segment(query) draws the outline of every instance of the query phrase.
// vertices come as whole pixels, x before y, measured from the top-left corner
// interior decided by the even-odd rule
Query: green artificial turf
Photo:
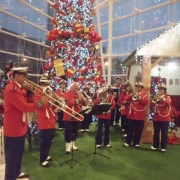
[[[167,152],[165,153],[160,153],[160,151],[152,152],[150,149],[150,145],[146,144],[141,144],[141,149],[136,149],[132,147],[128,147],[126,148],[122,147],[124,140],[123,135],[119,127],[111,127],[111,139],[110,143],[112,146],[111,150],[103,147],[97,151],[102,154],[111,158],[110,160],[99,155],[96,155],[93,163],[91,167],[93,155],[86,157],[85,155],[89,153],[94,152],[94,145],[96,126],[94,125],[90,127],[91,132],[79,132],[78,137],[75,145],[79,147],[79,151],[74,151],[74,159],[78,161],[83,164],[83,166],[76,164],[72,170],[68,164],[61,166],[59,165],[70,159],[71,155],[64,154],[65,145],[63,132],[56,130],[56,135],[54,139],[54,142],[51,147],[50,155],[52,156],[53,160],[50,164],[50,168],[44,168],[39,165],[39,145],[32,143],[33,151],[25,153],[23,157],[22,171],[30,174],[30,180],[180,180],[180,172],[179,168],[180,164],[180,145],[168,145]],[[26,149],[29,147],[26,143]]]

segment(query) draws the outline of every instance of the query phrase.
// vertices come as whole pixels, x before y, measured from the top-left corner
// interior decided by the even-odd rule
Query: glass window
[[[122,1],[114,2],[113,5],[113,18],[115,18],[127,15],[132,13],[133,11],[133,1],[135,0],[127,0],[129,1],[125,0],[120,0]]]
[[[126,18],[126,19],[114,21],[113,24],[113,37],[121,36],[133,33],[134,29],[134,27],[133,18]]]
[[[116,76],[112,76],[111,79],[111,83],[113,86],[116,82],[116,77],[121,77],[121,82],[124,83],[126,82],[126,76],[122,76],[121,74],[117,74]]]
[[[105,74],[106,75],[108,75],[108,59],[106,58],[105,57],[104,62]]]
[[[109,25],[110,24],[104,24],[106,25],[101,25],[101,36],[103,40],[104,40],[108,39],[109,27],[108,29]]]
[[[108,1],[106,0],[98,0],[99,4],[103,2]]]
[[[103,54],[108,54],[108,41],[104,41],[106,42],[102,42],[102,50]]]
[[[108,21],[109,19],[109,7],[108,6],[99,10],[100,18],[100,23],[103,23]]]
[[[151,7],[156,6],[163,3],[167,2],[169,0],[139,0],[134,2],[136,3],[135,6],[139,9],[145,9]]]

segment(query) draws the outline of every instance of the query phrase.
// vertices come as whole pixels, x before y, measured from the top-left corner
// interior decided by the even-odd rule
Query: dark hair
[[[27,75],[27,73],[25,72],[13,71],[13,78],[14,78],[16,74],[21,75],[22,74]]]

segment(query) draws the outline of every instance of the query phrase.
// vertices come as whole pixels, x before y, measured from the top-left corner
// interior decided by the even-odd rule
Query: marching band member
[[[104,86],[103,89],[101,93],[100,93],[98,98],[96,100],[95,98],[94,104],[97,104],[102,102],[105,103],[111,103],[111,107],[109,111],[105,114],[99,115],[97,115],[98,119],[98,128],[96,140],[96,146],[97,148],[101,148],[103,142],[105,147],[109,148],[113,147],[109,144],[110,139],[109,137],[111,121],[111,111],[115,108],[115,104],[114,97],[113,98],[112,94],[107,94],[107,88],[106,90]],[[104,138],[102,141],[102,133],[103,123],[105,127],[105,131]]]
[[[83,117],[84,115],[84,119],[81,123],[81,132],[85,132],[83,131],[88,132],[89,132],[89,126],[92,120],[92,115],[88,114],[84,114]],[[85,86],[83,90],[85,92],[84,96],[88,95],[90,98],[90,94],[89,90],[90,90],[88,86]],[[89,98],[85,97],[87,100],[88,102],[88,99]]]
[[[160,84],[158,87],[158,93],[159,93],[156,101],[152,101],[151,103],[152,103],[155,109],[153,120],[154,131],[153,144],[151,147],[152,150],[157,150],[159,147],[159,140],[160,142],[159,134],[161,131],[161,152],[164,153],[166,152],[167,141],[168,131],[169,122],[171,121],[170,110],[171,112],[171,98],[166,93],[167,89],[165,85],[164,84]]]
[[[65,153],[68,154],[69,154],[72,149],[74,150],[78,150],[78,146],[77,148],[74,143],[75,143],[76,139],[78,134],[79,120],[69,115],[68,113],[64,112],[63,118],[65,130],[64,131],[64,135],[66,144]],[[80,88],[78,83],[74,82],[70,88],[70,89],[68,92],[64,93],[63,98],[66,99],[66,104],[68,107],[72,109],[71,111],[70,109],[65,108],[65,110],[71,114],[73,114],[72,110],[76,111],[74,112],[78,112],[82,110],[83,99],[83,96],[79,93],[78,92]],[[79,116],[78,118],[80,118]]]
[[[121,121],[122,129],[125,129],[125,135],[124,133],[123,137],[127,137],[127,135],[128,121],[127,116],[129,112],[129,102],[128,102],[125,100],[128,95],[129,95],[131,90],[131,86],[129,82],[126,82],[124,85],[124,87],[125,91],[121,93],[120,98],[119,96],[118,103],[119,103],[121,108],[120,107],[121,115]]]
[[[36,110],[37,116],[37,124],[39,132],[40,144],[40,162],[41,166],[45,167],[49,167],[49,161],[50,161],[54,160],[49,156],[49,152],[50,150],[54,132],[55,124],[55,114],[52,108],[51,109],[51,105],[48,101],[44,106],[43,108]],[[48,77],[44,76],[40,79],[40,84],[42,88],[44,88],[49,85],[50,85],[51,81],[46,78]],[[36,90],[34,97],[34,102],[38,102],[41,96],[43,96],[43,91],[41,90]]]
[[[62,79],[60,82],[60,89],[56,91],[56,93],[59,97],[63,97],[64,93],[67,91],[66,88],[66,81]],[[63,113],[63,111],[62,110],[58,110],[57,114],[58,118],[57,120],[59,128],[59,130],[63,130],[64,128]]]
[[[111,112],[113,112],[111,120],[111,125],[113,125],[114,119],[115,116],[115,122],[118,127],[119,125],[120,113],[119,109],[120,107],[118,101],[120,95],[122,91],[123,86],[122,85],[121,81],[121,77],[116,77],[116,82],[113,87],[113,93],[116,105],[115,110]],[[124,131],[124,129],[121,130]]]
[[[146,118],[146,107],[148,103],[148,95],[142,91],[144,87],[143,83],[139,82],[136,82],[135,87],[135,93],[133,94],[128,95],[125,99],[125,101],[129,102],[130,100],[130,106],[129,113],[127,117],[129,120],[128,125],[128,129],[127,133],[126,142],[124,145],[124,147],[129,147],[133,139],[133,134],[135,129],[134,140],[133,145],[137,148],[139,148],[139,146],[143,130],[145,118]]]
[[[6,86],[4,94],[5,109],[4,118],[4,133],[5,139],[5,159],[6,163],[5,170],[5,180],[16,180],[16,178],[27,178],[30,176],[29,175],[21,172],[21,164],[24,150],[25,136],[27,132],[27,112],[31,112],[43,107],[46,101],[46,97],[42,96],[42,98],[36,103],[27,103],[27,101],[23,90],[21,89],[24,82],[26,78],[27,71],[27,67],[12,68],[13,74],[13,78],[11,82]]]

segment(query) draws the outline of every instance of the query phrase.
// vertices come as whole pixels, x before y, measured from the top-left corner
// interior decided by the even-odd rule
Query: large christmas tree
[[[48,62],[45,64],[44,68],[49,74],[52,79],[53,85],[56,86],[61,78],[66,78],[68,85],[73,82],[79,82],[83,86],[87,83],[98,84],[100,85],[106,82],[102,79],[102,71],[101,58],[97,54],[101,38],[99,34],[95,30],[92,17],[95,13],[93,7],[94,0],[59,0],[57,4],[56,2],[53,6],[57,11],[56,17],[54,18],[52,22],[56,27],[50,31],[47,35],[47,40],[51,41],[51,47],[46,53],[46,57],[48,58]]]

